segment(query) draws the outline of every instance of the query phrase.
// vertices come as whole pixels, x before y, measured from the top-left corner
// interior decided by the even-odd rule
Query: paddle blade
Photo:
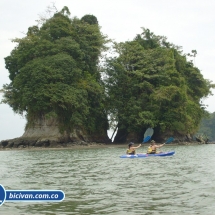
[[[171,143],[174,139],[175,138],[172,137],[168,138],[166,142],[165,141],[166,144]]]
[[[144,143],[148,142],[151,138],[151,136],[148,136],[144,138],[143,143]]]
[[[153,128],[149,128],[145,131],[144,136],[145,139],[148,135],[149,136],[151,137],[152,136],[154,132]]]

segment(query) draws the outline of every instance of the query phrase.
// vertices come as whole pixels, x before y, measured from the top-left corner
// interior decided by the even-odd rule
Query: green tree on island
[[[107,98],[109,106],[109,112],[111,119],[118,122],[118,130],[114,142],[124,142],[130,138],[141,142],[145,130],[149,127],[155,128],[155,138],[159,139],[163,132],[167,132],[177,134],[194,134],[197,130],[200,122],[205,113],[205,107],[201,103],[201,98],[205,97],[211,94],[211,88],[215,86],[208,80],[204,79],[198,68],[194,67],[193,63],[187,60],[186,56],[182,52],[179,47],[169,43],[165,37],[155,35],[148,29],[143,29],[142,34],[137,35],[134,40],[121,43],[115,43],[114,47],[117,57],[112,57],[108,59],[104,69],[105,77],[105,83],[107,88],[108,94]]]
[[[5,94],[3,102],[9,104],[15,112],[21,114],[26,113],[27,123],[26,129],[31,128],[34,124],[35,120],[43,120],[47,118],[53,118],[57,120],[61,133],[65,132],[69,135],[74,129],[79,129],[92,136],[98,134],[107,136],[108,122],[104,106],[104,87],[101,81],[100,73],[98,69],[99,58],[102,51],[106,49],[105,45],[107,41],[105,36],[101,33],[96,16],[90,15],[86,15],[80,19],[76,18],[70,19],[69,17],[70,13],[68,8],[64,7],[60,12],[56,12],[51,18],[44,20],[41,27],[35,26],[29,27],[26,35],[24,38],[12,40],[18,45],[12,50],[11,55],[5,58],[6,67],[9,72],[9,77],[12,83],[4,85]]]

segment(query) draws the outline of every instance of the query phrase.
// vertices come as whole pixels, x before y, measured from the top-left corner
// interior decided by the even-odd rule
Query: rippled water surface
[[[57,214],[75,214],[79,215],[96,214],[130,215],[151,214],[215,214],[215,145],[200,145],[196,146],[166,146],[162,149],[166,151],[175,150],[176,154],[171,157],[156,157],[133,159],[122,159],[118,157],[125,153],[125,148],[114,147],[95,149],[83,149],[23,151],[0,151],[0,183],[4,186],[6,190],[15,190],[40,189],[47,190],[51,189],[58,190],[63,190],[65,194],[65,199],[61,202],[56,203],[48,202],[47,203],[5,202],[0,208],[0,214],[23,214],[42,214],[46,215]],[[142,151],[147,149],[142,147]],[[142,152],[139,148],[138,152]]]

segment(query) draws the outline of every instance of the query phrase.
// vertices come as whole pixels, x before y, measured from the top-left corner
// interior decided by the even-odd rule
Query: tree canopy
[[[68,8],[64,7],[61,11],[56,13],[50,18],[45,20],[41,26],[35,26],[29,27],[26,36],[20,39],[17,38],[13,40],[17,45],[12,51],[10,55],[5,58],[5,63],[8,70],[11,83],[4,85],[5,94],[4,97],[4,102],[9,104],[15,112],[22,114],[27,112],[28,126],[37,118],[43,116],[56,118],[59,122],[62,130],[70,131],[74,128],[82,128],[90,132],[106,131],[108,128],[108,123],[104,105],[104,87],[101,82],[100,74],[97,66],[101,52],[105,49],[106,37],[102,34],[96,17],[92,15],[87,15],[79,19],[75,16],[73,19],[69,18],[70,13]]]
[[[111,119],[118,122],[118,132],[115,138],[115,142],[124,142],[128,133],[135,133],[139,141],[143,135],[143,131],[148,127],[154,127],[157,135],[167,130],[183,134],[196,132],[201,119],[204,115],[205,109],[201,102],[201,98],[210,95],[210,90],[214,85],[208,80],[204,79],[199,69],[195,67],[191,61],[188,61],[186,57],[178,47],[168,42],[165,37],[155,35],[148,29],[143,29],[142,34],[137,35],[134,40],[121,43],[115,43],[114,48],[118,56],[109,58],[104,69],[106,75],[105,82],[108,93],[107,97]]]

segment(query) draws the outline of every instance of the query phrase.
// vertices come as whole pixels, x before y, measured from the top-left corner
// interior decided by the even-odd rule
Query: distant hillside
[[[201,123],[200,126],[200,130],[199,128],[198,134],[206,135],[209,139],[210,143],[211,141],[215,141],[215,112],[208,115],[210,116],[208,118],[204,118]]]

